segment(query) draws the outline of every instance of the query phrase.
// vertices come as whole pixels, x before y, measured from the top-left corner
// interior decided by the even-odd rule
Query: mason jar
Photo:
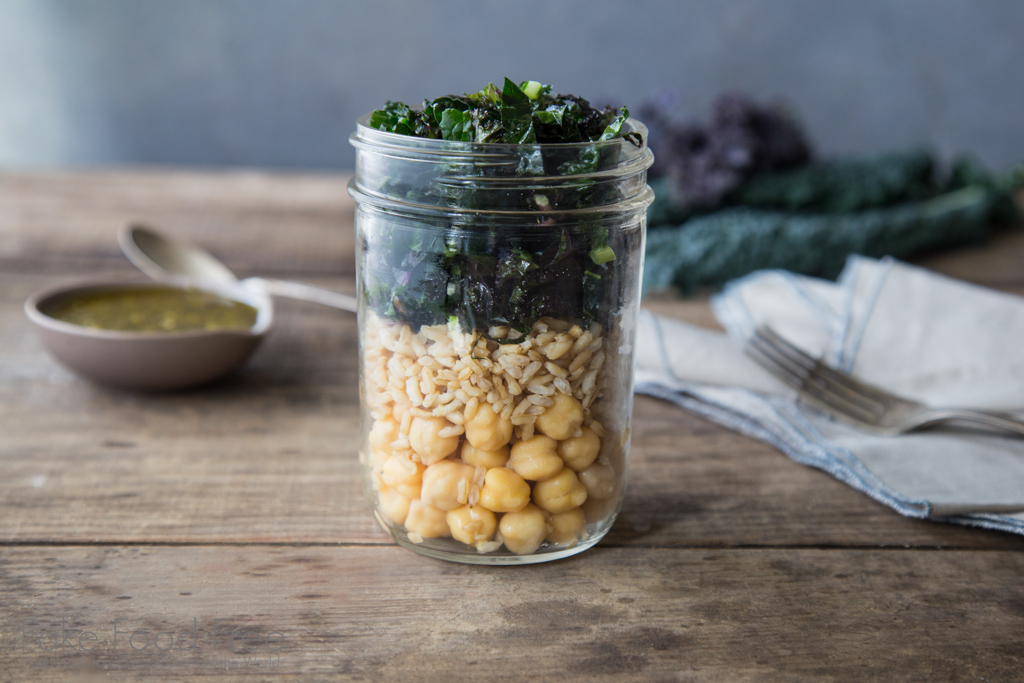
[[[376,519],[400,545],[434,558],[480,564],[520,564],[557,559],[589,549],[609,531],[619,509],[626,481],[633,396],[634,346],[645,238],[646,210],[653,197],[645,175],[654,158],[646,145],[646,127],[628,119],[621,137],[597,142],[519,145],[470,143],[418,138],[372,129],[363,116],[350,140],[357,150],[356,173],[348,188],[357,203],[356,226],[362,425],[360,460],[365,492]]]

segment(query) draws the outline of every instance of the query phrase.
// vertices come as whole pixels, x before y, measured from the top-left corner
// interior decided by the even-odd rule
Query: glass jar
[[[371,129],[363,116],[350,140],[357,150],[356,173],[348,189],[357,202],[356,223],[362,425],[360,456],[365,491],[377,520],[400,545],[435,558],[481,564],[516,564],[553,560],[580,552],[596,544],[613,525],[625,487],[633,396],[634,342],[645,237],[646,209],[653,197],[645,175],[654,158],[646,146],[646,127],[630,119],[623,128],[624,137],[592,143],[514,145],[469,143],[417,138]]]

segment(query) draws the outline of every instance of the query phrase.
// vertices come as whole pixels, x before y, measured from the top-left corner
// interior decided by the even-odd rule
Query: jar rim
[[[553,192],[557,198],[542,209],[551,220],[571,221],[621,215],[645,209],[654,199],[646,180],[646,172],[654,160],[646,141],[647,128],[639,121],[627,120],[623,127],[625,134],[637,133],[636,138],[619,137],[593,142],[516,144],[469,142],[415,137],[369,127],[369,113],[360,118],[349,142],[357,149],[356,173],[347,189],[357,202],[401,214],[460,217],[485,215],[509,217],[538,215],[539,206],[534,204],[536,197]],[[411,184],[395,181],[404,172],[414,179]],[[590,197],[584,204],[574,204],[570,197]],[[462,198],[473,194],[474,202],[462,204]]]

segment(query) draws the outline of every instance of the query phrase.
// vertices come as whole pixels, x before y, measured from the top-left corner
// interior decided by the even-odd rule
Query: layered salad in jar
[[[425,148],[423,160],[396,162],[389,152],[363,162],[363,175],[378,178],[381,201],[357,213],[361,314],[361,388],[367,434],[362,452],[366,487],[378,519],[399,541],[444,552],[525,556],[595,543],[615,518],[624,483],[632,399],[632,348],[642,256],[644,208],[649,201],[644,172],[650,163],[639,125],[629,121],[626,109],[596,109],[581,97],[554,94],[538,82],[505,82],[502,88],[492,85],[475,94],[437,98],[417,108],[391,102],[365,119],[367,128],[408,137],[471,144]],[[623,155],[642,148],[647,158],[633,164],[640,171],[622,180]],[[375,145],[402,147],[393,135]]]

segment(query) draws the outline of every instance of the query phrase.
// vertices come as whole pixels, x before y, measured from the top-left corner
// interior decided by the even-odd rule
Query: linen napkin
[[[759,271],[730,284],[712,299],[712,307],[727,335],[642,311],[638,330],[636,391],[669,400],[730,428],[772,444],[798,462],[821,469],[907,516],[1024,533],[1024,439],[999,433],[946,427],[893,437],[875,436],[833,419],[800,400],[795,392],[744,355],[743,342],[758,325],[766,324],[802,348],[866,382],[929,405],[1001,410],[1021,414],[1024,409],[1024,300],[935,274],[891,259],[877,260],[852,256],[836,283],[779,271]]]

